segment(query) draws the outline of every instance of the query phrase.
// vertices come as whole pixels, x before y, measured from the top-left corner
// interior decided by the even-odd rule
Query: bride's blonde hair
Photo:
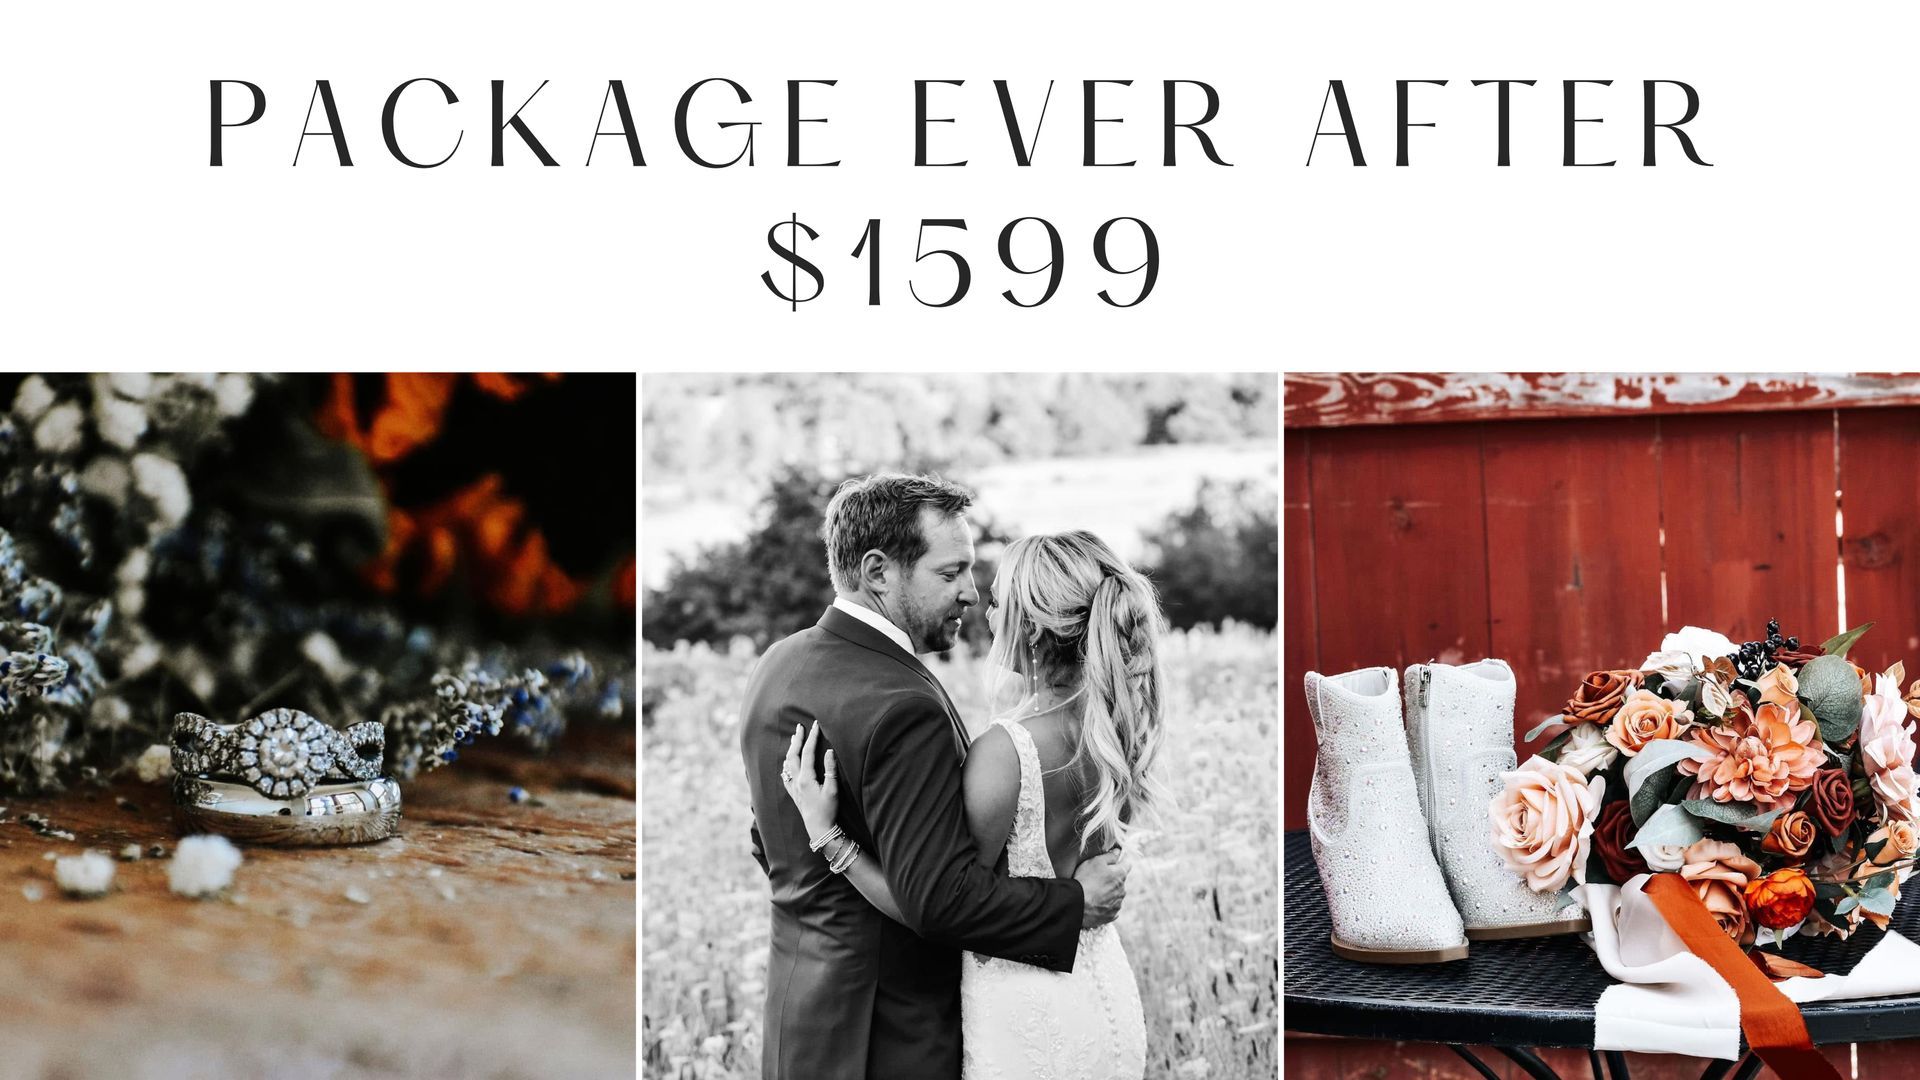
[[[994,602],[1003,608],[1003,618],[990,655],[994,668],[1073,687],[1085,696],[1077,745],[1069,769],[1091,761],[1094,786],[1082,810],[1081,842],[1084,847],[1098,835],[1122,844],[1165,798],[1151,773],[1163,733],[1162,673],[1157,642],[1165,630],[1165,620],[1152,584],[1091,532],[1077,531],[1024,537],[1007,546],[1002,556]]]

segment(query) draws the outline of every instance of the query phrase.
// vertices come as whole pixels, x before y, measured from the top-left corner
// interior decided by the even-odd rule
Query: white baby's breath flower
[[[202,897],[216,894],[230,885],[235,871],[242,862],[241,852],[225,837],[214,835],[193,835],[181,840],[169,865],[168,872],[169,888],[177,894],[194,897]]]
[[[114,861],[108,856],[96,851],[88,851],[76,856],[62,857],[55,860],[54,873],[56,885],[68,896],[80,898],[103,896],[111,887],[116,869]]]
[[[247,375],[236,373],[227,373],[219,376],[213,388],[217,409],[223,417],[231,418],[243,415],[251,405],[253,397],[253,387]]]
[[[34,443],[43,452],[54,454],[68,453],[77,449],[81,442],[84,415],[79,405],[69,401],[54,406],[46,411],[34,428]]]
[[[1678,872],[1685,863],[1684,853],[1686,849],[1685,845],[1643,845],[1635,849],[1640,852],[1649,869],[1655,872]]]
[[[89,723],[98,730],[117,730],[128,725],[132,719],[132,708],[123,698],[115,696],[102,696],[94,701],[90,710]]]
[[[144,372],[117,372],[109,374],[105,377],[106,384],[111,391],[119,396],[135,400],[145,400],[152,390],[154,379],[152,374]]]
[[[100,456],[89,462],[79,475],[79,483],[82,490],[116,505],[124,504],[131,481],[131,475],[125,460],[115,456]]]
[[[153,783],[169,780],[173,774],[170,748],[163,744],[150,745],[141,755],[136,764],[137,775],[142,782]]]
[[[1560,763],[1576,768],[1589,777],[1611,765],[1619,756],[1619,750],[1606,740],[1604,727],[1597,724],[1584,723],[1575,725],[1570,732],[1568,742],[1562,746],[1559,756]]]
[[[134,456],[131,461],[135,488],[152,502],[164,527],[171,528],[183,522],[191,508],[191,497],[184,474],[177,463],[153,453],[142,453]]]
[[[322,631],[315,630],[302,643],[301,650],[304,656],[320,668],[330,678],[337,682],[344,682],[352,672],[352,667],[345,659],[339,647],[333,638]]]
[[[140,403],[101,393],[94,398],[94,416],[96,429],[102,439],[112,445],[125,449],[132,449],[147,430],[148,418],[145,407]]]
[[[136,678],[152,669],[161,660],[161,651],[154,642],[142,642],[130,649],[121,661],[120,672],[123,678]]]
[[[115,595],[116,606],[122,615],[130,619],[137,617],[143,609],[145,597],[144,584],[150,569],[150,556],[144,548],[134,548],[115,571],[115,577],[120,586]],[[123,669],[133,661],[123,661]]]
[[[144,548],[136,547],[129,552],[125,560],[116,568],[115,577],[121,584],[139,584],[144,582],[150,571],[151,562],[149,552]]]
[[[24,422],[31,424],[40,418],[56,400],[55,392],[41,376],[35,374],[27,377],[18,388],[12,406],[12,413]]]

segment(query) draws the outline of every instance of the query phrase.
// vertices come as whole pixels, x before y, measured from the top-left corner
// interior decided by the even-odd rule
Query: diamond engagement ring
[[[287,846],[343,845],[379,841],[394,835],[402,811],[399,785],[389,778],[317,785],[296,798],[281,799],[264,796],[250,785],[177,774],[174,781],[175,813],[183,833],[212,832],[243,842]]]
[[[300,799],[329,777],[372,782],[380,777],[385,741],[385,727],[377,721],[365,721],[340,731],[299,710],[281,708],[268,711],[241,724],[219,724],[199,714],[184,712],[175,715],[171,739],[172,764],[178,777],[228,777],[244,782],[261,796],[272,799]]]

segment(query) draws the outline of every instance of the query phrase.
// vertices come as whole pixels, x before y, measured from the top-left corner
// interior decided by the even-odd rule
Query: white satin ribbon
[[[1605,969],[1618,983],[1604,991],[1595,1007],[1595,1049],[1663,1053],[1733,1060],[1740,1055],[1739,999],[1706,962],[1690,953],[1643,891],[1648,875],[1638,875],[1622,886],[1584,885],[1577,891],[1592,917],[1593,930],[1586,938]],[[1920,946],[1889,931],[1847,975],[1787,979],[1775,985],[1795,1003],[1920,994]]]

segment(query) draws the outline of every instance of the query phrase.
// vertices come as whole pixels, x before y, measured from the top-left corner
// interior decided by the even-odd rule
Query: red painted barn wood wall
[[[1851,656],[1872,669],[1900,658],[1920,677],[1920,406],[1497,420],[1286,429],[1284,436],[1284,822],[1302,829],[1316,743],[1301,687],[1307,670],[1335,673],[1362,666],[1504,658],[1517,676],[1516,743],[1523,759],[1538,744],[1519,744],[1518,736],[1559,710],[1584,673],[1637,664],[1671,631],[1689,623],[1719,629],[1737,641],[1762,637],[1768,617],[1780,618],[1784,632],[1819,642],[1837,631],[1841,604],[1836,564],[1844,562],[1847,622],[1877,624]],[[1845,535],[1835,537],[1835,509],[1843,515]]]

